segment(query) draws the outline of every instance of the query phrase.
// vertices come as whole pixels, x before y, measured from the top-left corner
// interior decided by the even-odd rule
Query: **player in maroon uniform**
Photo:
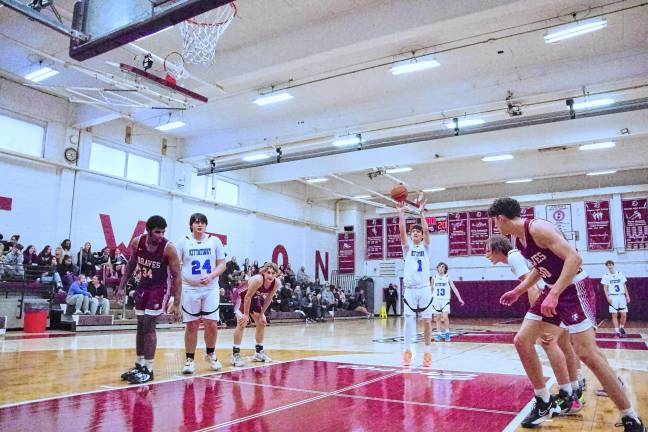
[[[280,288],[281,282],[277,277],[279,270],[277,264],[268,262],[264,264],[260,272],[245,282],[233,292],[232,298],[235,303],[234,307],[237,320],[237,326],[234,332],[234,342],[231,362],[232,366],[240,367],[245,365],[240,353],[240,346],[245,328],[251,315],[256,325],[256,343],[253,361],[264,362],[273,361],[263,350],[264,329],[267,323],[265,316],[265,312],[270,305],[275,292]]]
[[[137,320],[136,341],[136,360],[135,367],[120,377],[134,384],[144,383],[153,380],[153,363],[157,344],[156,323],[158,316],[162,314],[164,305],[168,297],[169,279],[173,290],[174,304],[168,308],[178,318],[180,314],[181,287],[180,264],[179,259],[175,248],[164,236],[167,224],[164,218],[160,216],[151,216],[146,222],[146,233],[132,239],[129,246],[131,255],[125,272],[121,281],[119,290],[123,292],[126,284],[131,275],[135,274],[138,279],[138,283],[134,296]]]
[[[489,216],[493,217],[498,229],[505,235],[513,235],[517,247],[533,268],[529,276],[514,289],[502,295],[501,304],[511,305],[542,278],[547,286],[529,310],[520,329],[515,337],[515,346],[527,374],[535,389],[536,400],[533,410],[521,424],[525,427],[537,426],[557,412],[558,407],[546,388],[540,361],[534,347],[535,341],[544,333],[556,333],[556,328],[561,322],[566,325],[572,337],[572,342],[577,354],[596,376],[620,411],[625,432],[647,432],[621,386],[614,371],[596,344],[594,327],[596,323],[594,313],[595,291],[588,277],[581,268],[582,260],[578,253],[566,240],[557,227],[545,220],[536,219],[532,220],[522,219],[519,202],[511,198],[501,198],[494,201],[489,210]]]

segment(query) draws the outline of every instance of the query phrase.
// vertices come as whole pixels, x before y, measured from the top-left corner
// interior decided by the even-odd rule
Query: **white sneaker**
[[[210,363],[210,366],[213,371],[217,371],[222,369],[222,365],[219,360],[214,356],[216,355],[205,355],[205,359]]]
[[[245,365],[245,363],[243,359],[240,354],[241,353],[236,353],[232,355],[231,360],[231,365],[237,367],[244,367]]]
[[[195,364],[193,360],[191,359],[187,359],[183,369],[182,368],[182,373],[185,374],[193,374],[195,371]]]
[[[253,362],[272,362],[272,359],[263,351],[259,351],[261,352],[256,352],[252,358]]]
[[[72,315],[80,315],[83,313],[79,310],[75,310]]]

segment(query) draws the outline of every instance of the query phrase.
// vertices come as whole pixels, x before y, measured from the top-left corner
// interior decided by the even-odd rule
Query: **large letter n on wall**
[[[325,260],[323,263],[320,251],[316,249],[315,256],[315,277],[321,279],[319,275],[320,270],[322,271],[322,275],[324,280],[328,281],[329,279],[328,275],[329,257],[329,253],[325,251]]]

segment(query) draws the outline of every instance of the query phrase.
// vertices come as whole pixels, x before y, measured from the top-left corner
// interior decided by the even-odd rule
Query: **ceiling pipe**
[[[317,184],[312,183],[308,183],[305,179],[298,179],[296,180],[308,186],[325,191],[341,198],[353,201],[359,202],[376,207],[383,208],[392,208],[385,204],[369,201],[369,200],[354,198],[348,195],[337,192],[332,189],[321,186]]]
[[[350,185],[357,187],[386,200],[395,203],[397,202],[391,198],[372,189],[359,184],[357,184],[347,179],[335,174],[330,174],[329,176],[335,179]]]

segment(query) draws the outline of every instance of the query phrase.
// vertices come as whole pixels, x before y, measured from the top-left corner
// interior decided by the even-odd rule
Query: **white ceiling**
[[[382,138],[443,129],[442,118],[494,110],[483,118],[490,120],[506,119],[504,99],[510,89],[517,101],[525,105],[525,115],[565,110],[564,99],[586,91],[610,93],[617,101],[648,97],[648,7],[637,0],[603,2],[587,0],[496,0],[484,1],[402,0],[396,1],[360,0],[239,0],[237,17],[219,42],[215,66],[189,66],[193,78],[181,84],[209,96],[210,102],[183,113],[187,126],[172,133],[185,139],[184,159],[202,168],[209,159],[240,158],[243,152],[281,146],[285,155],[309,142],[308,151],[330,146],[330,140],[338,134],[362,132],[365,139]],[[603,167],[629,171],[622,182],[641,183],[648,179],[646,153],[648,115],[640,111],[538,126],[403,145],[245,170],[250,179],[293,195],[316,200],[340,197],[328,191],[305,186],[296,180],[318,175],[340,174],[357,184],[357,188],[333,179],[322,186],[341,194],[358,195],[367,187],[386,194],[395,180],[383,177],[370,181],[365,173],[376,167],[410,165],[417,169],[399,176],[414,189],[437,186],[454,188],[497,183],[523,174],[536,178],[560,178],[565,188],[584,182],[579,174]],[[37,49],[75,65],[67,56],[68,39],[5,8],[0,8],[0,71],[18,78],[26,73]],[[550,46],[543,42],[546,27],[566,22],[571,11],[581,11],[579,18],[604,14],[609,21],[606,29]],[[441,66],[428,71],[393,77],[386,64],[406,57],[414,50],[419,54],[434,53]],[[105,61],[130,63],[138,52],[133,47],[123,47],[82,63],[82,67],[119,75],[118,70]],[[536,149],[558,144],[573,147],[581,142],[618,139],[617,149],[586,155],[575,150],[555,153],[538,153]],[[161,57],[182,47],[178,29],[174,29],[137,43]],[[291,88],[294,100],[258,108],[251,101],[272,85]],[[46,84],[60,86],[100,86],[96,79],[68,67]],[[107,110],[81,106],[73,116],[82,124],[110,120]],[[160,111],[130,108],[121,112],[146,125],[155,126],[160,120]],[[496,152],[515,152],[516,160],[492,168],[480,161],[481,156]],[[55,2],[65,18],[70,19],[73,0]],[[523,185],[541,192],[546,181]],[[621,128],[629,128],[633,135],[619,137]],[[621,155],[625,148],[638,158]]]

